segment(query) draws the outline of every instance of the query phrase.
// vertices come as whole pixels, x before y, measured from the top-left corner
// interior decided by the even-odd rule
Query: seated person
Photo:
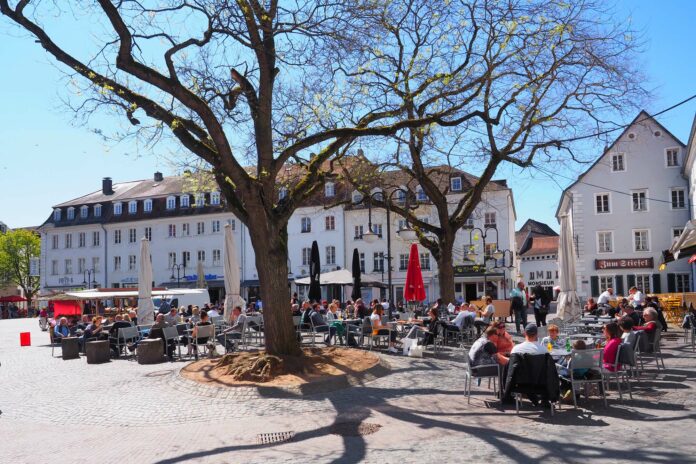
[[[655,339],[655,335],[657,331],[662,330],[662,328],[657,320],[658,316],[657,311],[651,307],[647,307],[643,312],[643,318],[646,322],[640,326],[634,326],[632,330],[637,331],[642,330],[646,334],[648,342],[651,348]]]
[[[299,305],[299,304],[294,303],[296,304],[292,304],[291,309],[293,318],[294,317],[303,315]]]
[[[200,321],[195,324],[192,331],[188,346],[188,354],[191,354],[194,349],[193,341],[195,340],[198,345],[208,344],[208,337],[204,337],[198,338],[198,331],[199,327],[212,325],[205,310],[200,312]],[[197,358],[197,346],[194,351]]]
[[[598,305],[594,300],[592,297],[589,297],[584,307],[583,308],[583,312],[588,313],[594,315],[596,315],[598,307]]]
[[[157,314],[155,321],[150,330],[147,338],[152,339],[160,338],[164,339],[163,329],[170,326],[165,320],[165,314]]]
[[[538,327],[533,323],[528,323],[524,329],[525,341],[513,347],[510,354],[546,354],[547,350],[538,343]]]
[[[560,378],[561,388],[561,398],[566,401],[570,400],[572,397],[571,382],[563,378]],[[561,377],[569,378],[568,364],[571,358],[570,356],[564,358],[556,365],[559,367],[558,372]],[[579,369],[573,369],[572,375],[574,379],[581,379],[585,377],[590,370],[586,368]],[[576,340],[572,346],[573,351],[586,350],[586,343],[582,340]]]
[[[437,306],[432,306],[428,311],[427,317],[429,318],[428,327],[426,328],[422,328],[421,331],[425,332],[424,337],[422,343],[425,346],[434,343],[435,337],[437,336],[440,324],[439,317],[439,310]]]
[[[134,310],[130,310],[128,314],[130,319],[130,322],[134,325],[132,326],[137,326],[138,324],[137,312]]]
[[[389,346],[388,351],[391,353],[396,353],[397,351],[395,347],[396,337],[396,332],[390,330],[388,326],[384,325],[382,322],[382,317],[384,310],[381,305],[377,305],[374,309],[372,314],[370,317],[371,326],[372,326],[373,335],[389,335]]]
[[[77,328],[80,330],[84,331],[93,321],[93,319],[91,322],[88,315],[83,315],[80,322],[77,324]]]
[[[621,337],[622,343],[633,344],[631,343],[634,339],[636,334],[633,330],[635,325],[632,318],[625,316],[618,320],[618,325],[622,332]]]
[[[60,342],[63,337],[70,337],[70,329],[68,323],[68,319],[65,317],[61,317],[58,324],[53,328],[54,340],[56,342]]]
[[[544,337],[541,342],[541,347],[547,347],[550,342],[553,349],[565,348],[564,344],[561,340],[559,336],[560,330],[558,326],[554,324],[550,324],[548,327],[548,336]]]
[[[491,324],[491,327],[495,327],[497,330],[497,334],[496,345],[498,352],[504,355],[509,355],[514,347],[514,343],[510,334],[506,331],[506,327],[505,322],[501,321],[499,322],[495,322]]]
[[[614,322],[610,322],[604,326],[603,331],[605,339],[605,344],[603,354],[603,368],[612,372],[622,368],[620,365],[614,366],[621,341],[620,334],[620,330],[618,324]]]
[[[495,308],[492,303],[492,299],[489,295],[485,299],[485,306],[482,310],[478,310],[477,313],[478,317],[475,319],[474,324],[477,330],[477,336],[480,336],[483,329],[487,327],[490,324],[495,313]]]
[[[328,332],[324,338],[324,342],[327,346],[332,344],[332,340],[336,333],[336,327],[328,325],[321,313],[321,305],[315,303],[312,308],[309,312],[309,318],[313,327],[315,332],[320,333]],[[377,306],[382,307],[378,304]]]
[[[168,313],[164,316],[164,320],[167,324],[171,326],[176,325],[176,324],[178,320],[178,311],[176,307],[172,307]]]
[[[629,317],[633,321],[633,325],[636,326],[640,325],[640,320],[641,318],[639,313],[635,311],[633,307],[629,305],[624,305],[621,309],[620,313],[616,315],[619,320],[624,317]]]
[[[509,362],[509,358],[498,352],[496,343],[498,338],[498,328],[490,326],[484,331],[482,336],[475,341],[468,354],[472,369],[473,368],[484,365],[498,364],[505,365]]]
[[[231,326],[223,331],[217,336],[217,340],[225,347],[226,352],[231,352],[235,350],[234,340],[241,340],[246,318],[246,315],[242,314],[242,310],[241,306],[235,306],[232,311]]]
[[[114,322],[109,331],[109,335],[110,345],[116,356],[120,356],[122,347],[118,346],[118,339],[119,329],[132,327],[131,323],[123,320],[123,315],[119,314],[114,317]]]

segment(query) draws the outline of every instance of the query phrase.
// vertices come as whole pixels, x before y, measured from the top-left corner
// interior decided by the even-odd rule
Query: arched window
[[[172,196],[168,196],[166,202],[166,209],[168,210],[172,210],[176,208],[176,197]]]
[[[148,213],[153,211],[152,210],[153,203],[152,199],[145,199],[143,203],[143,211]]]
[[[75,210],[73,207],[69,207],[67,211],[68,211],[67,215],[67,219],[70,220],[74,219]]]

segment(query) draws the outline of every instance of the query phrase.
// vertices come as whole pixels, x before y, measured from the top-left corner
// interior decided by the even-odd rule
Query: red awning
[[[11,296],[0,297],[0,303],[24,302],[28,301],[27,300],[26,298],[19,296],[15,295],[11,295]]]
[[[65,301],[61,301],[57,300],[52,302],[54,311],[54,318],[61,316],[82,316],[82,308],[81,304],[77,301],[71,301],[69,300]]]
[[[411,244],[406,279],[404,289],[404,299],[407,301],[424,301],[426,298],[419,256],[417,244]]]
[[[688,263],[691,264],[695,262],[696,262],[696,254],[694,254],[689,258]]]

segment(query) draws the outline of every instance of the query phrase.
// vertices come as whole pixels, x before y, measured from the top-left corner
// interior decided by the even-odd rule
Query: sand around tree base
[[[262,384],[266,386],[295,386],[314,382],[318,382],[340,376],[356,377],[380,363],[379,358],[374,354],[360,350],[331,347],[325,348],[303,348],[304,356],[270,356],[261,351],[231,353],[217,359],[207,359],[192,363],[181,370],[181,375],[188,379],[203,383],[231,386],[254,385]]]

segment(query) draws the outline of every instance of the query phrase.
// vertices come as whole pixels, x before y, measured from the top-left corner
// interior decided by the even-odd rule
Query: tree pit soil
[[[342,376],[351,377],[358,377],[380,363],[379,357],[371,353],[359,350],[334,347],[303,349],[303,356],[273,356],[261,351],[253,352],[238,352],[225,355],[221,358],[200,360],[183,367],[180,374],[186,378],[200,383],[230,386],[248,386],[253,385],[276,386],[298,386],[310,383],[319,382]]]

